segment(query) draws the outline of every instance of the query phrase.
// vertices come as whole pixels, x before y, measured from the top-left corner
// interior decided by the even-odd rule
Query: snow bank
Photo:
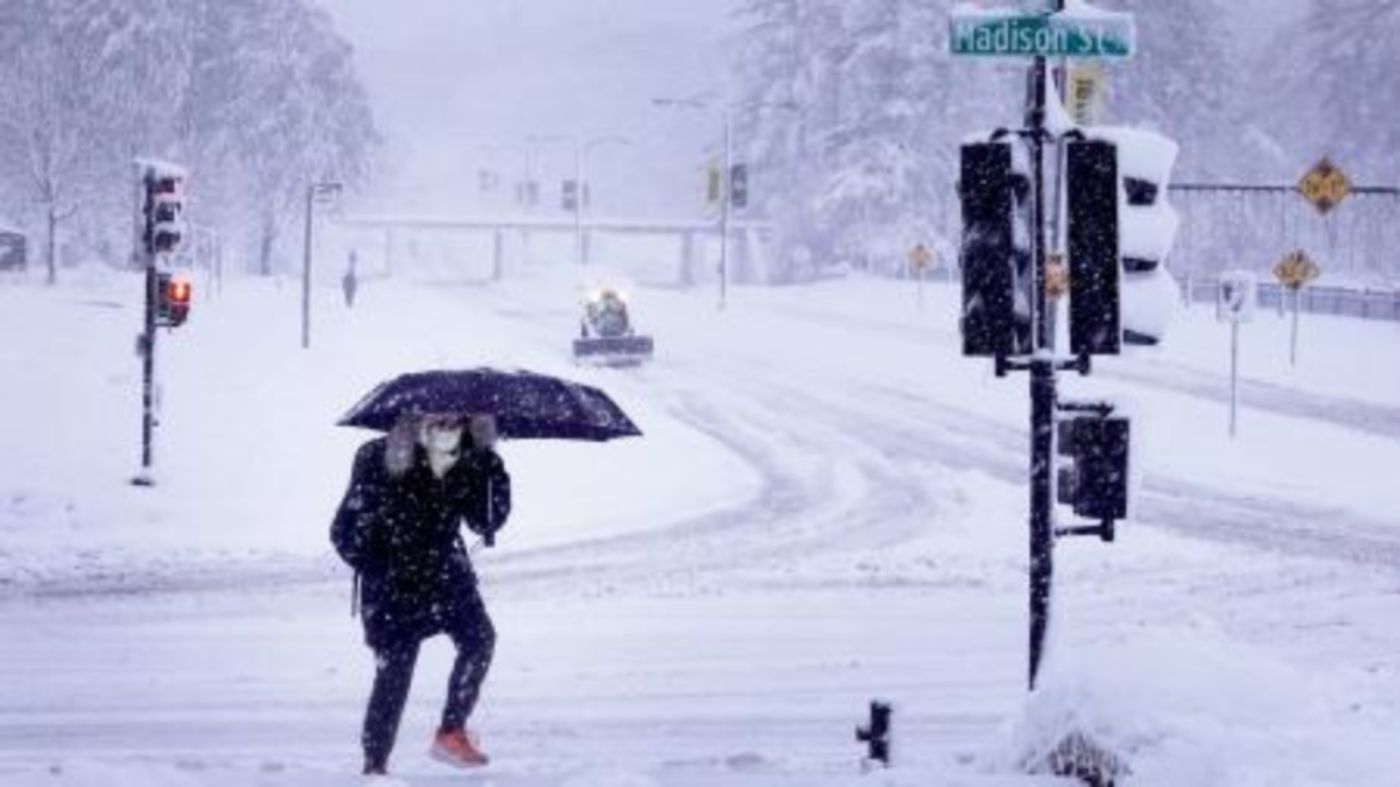
[[[1041,762],[1069,736],[1077,732],[1120,760],[1133,777],[1128,783],[1145,787],[1213,787],[1309,787],[1364,784],[1378,762],[1400,763],[1387,734],[1371,726],[1356,709],[1331,707],[1326,687],[1316,678],[1265,653],[1199,628],[1122,631],[1112,642],[1100,644],[1101,657],[1089,663],[1048,656],[1037,691],[1029,696],[1021,716],[1010,729],[1003,764],[1019,767]],[[1314,745],[1321,734],[1329,740],[1325,750]]]

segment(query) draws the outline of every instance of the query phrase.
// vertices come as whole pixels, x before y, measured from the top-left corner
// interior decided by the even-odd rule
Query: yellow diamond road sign
[[[1281,284],[1290,288],[1297,289],[1310,282],[1320,274],[1320,270],[1316,263],[1301,250],[1296,250],[1286,255],[1273,269],[1273,273]]]
[[[1349,193],[1351,185],[1344,173],[1325,157],[1302,177],[1297,186],[1299,192],[1324,215],[1337,206]]]

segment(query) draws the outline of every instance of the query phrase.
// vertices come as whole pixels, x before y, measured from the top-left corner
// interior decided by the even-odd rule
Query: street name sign
[[[1126,58],[1132,55],[1135,42],[1135,27],[1132,15],[1097,11],[1072,13],[1060,12],[1028,15],[966,8],[955,10],[950,17],[950,46],[953,55],[974,56],[1101,58]]]

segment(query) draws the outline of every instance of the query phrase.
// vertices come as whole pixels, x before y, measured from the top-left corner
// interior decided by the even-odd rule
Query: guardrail
[[[1334,286],[1305,286],[1299,294],[1299,310],[1305,312],[1368,319],[1400,321],[1400,289],[1362,289]],[[1177,276],[1178,284],[1185,297],[1192,302],[1214,304],[1217,297],[1218,281],[1215,277]],[[1292,294],[1279,284],[1261,281],[1258,285],[1258,306],[1262,309],[1276,309],[1281,313],[1292,307]]]

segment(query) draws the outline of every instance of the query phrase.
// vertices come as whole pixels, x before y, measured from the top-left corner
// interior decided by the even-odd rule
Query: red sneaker
[[[483,766],[490,762],[488,758],[479,748],[475,734],[465,730],[455,730],[437,733],[430,748],[430,756],[437,760],[455,767],[466,768]]]

